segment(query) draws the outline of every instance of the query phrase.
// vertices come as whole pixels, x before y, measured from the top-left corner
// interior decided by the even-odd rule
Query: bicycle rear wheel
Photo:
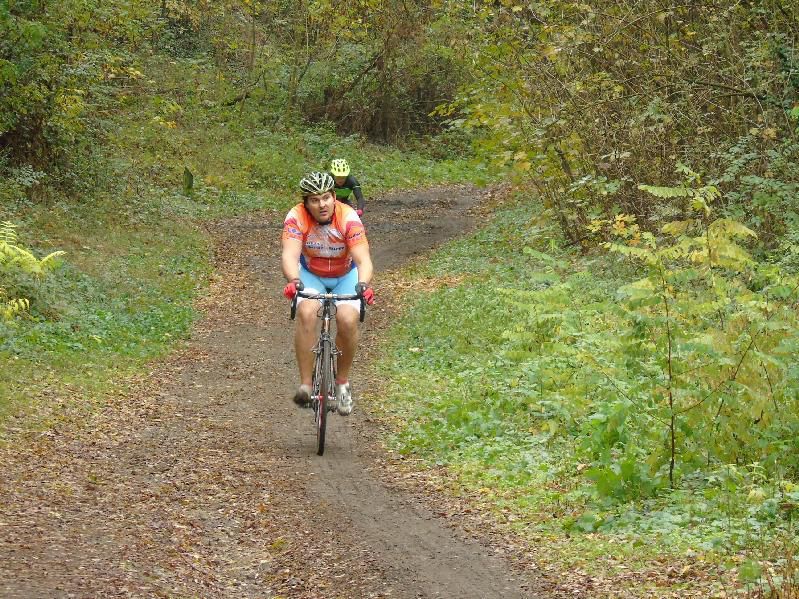
[[[319,376],[319,393],[315,417],[316,421],[317,441],[317,454],[321,456],[324,452],[327,416],[329,402],[333,396],[334,392],[334,381],[332,351],[332,343],[329,339],[321,342],[320,357],[320,367],[316,374]]]

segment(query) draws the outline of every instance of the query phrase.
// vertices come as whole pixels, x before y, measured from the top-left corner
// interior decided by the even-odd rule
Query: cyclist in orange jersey
[[[293,299],[298,290],[344,294],[360,293],[368,305],[374,303],[374,293],[370,284],[373,268],[368,242],[363,224],[353,208],[336,200],[333,179],[328,173],[311,172],[299,180],[303,201],[292,208],[285,218],[282,236],[282,269],[287,282],[283,292],[286,299]],[[336,301],[337,345],[340,351],[337,361],[336,384],[337,412],[347,416],[352,410],[352,396],[349,374],[358,343],[358,324],[360,305],[358,300]],[[295,349],[301,382],[294,396],[294,403],[306,408],[310,401],[317,314],[321,302],[299,297],[297,305],[297,326],[295,330]]]

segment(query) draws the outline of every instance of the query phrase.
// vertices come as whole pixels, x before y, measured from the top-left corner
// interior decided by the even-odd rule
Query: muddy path
[[[278,266],[281,213],[261,213],[218,223],[209,229],[215,241],[218,274],[202,306],[204,315],[186,349],[160,364],[125,397],[110,399],[107,406],[84,423],[66,423],[48,432],[29,436],[0,451],[0,597],[446,597],[545,597],[533,569],[522,570],[495,556],[488,539],[456,529],[430,510],[430,502],[387,485],[367,408],[357,404],[358,392],[366,389],[367,351],[356,362],[353,379],[357,407],[350,418],[331,417],[325,456],[315,456],[311,415],[289,402],[296,378],[290,343],[291,329]],[[376,289],[386,272],[469,228],[475,220],[469,214],[485,192],[467,188],[442,188],[382,198],[368,207],[367,222],[377,270]],[[369,315],[364,344],[370,345],[395,312],[388,293]]]

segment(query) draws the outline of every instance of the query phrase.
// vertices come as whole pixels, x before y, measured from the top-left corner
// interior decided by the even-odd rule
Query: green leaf
[[[637,188],[657,197],[664,198],[687,197],[692,196],[693,194],[690,188],[682,187],[664,187],[641,184]]]
[[[746,583],[755,583],[760,580],[762,573],[762,568],[758,562],[751,560],[749,560],[742,563],[739,567],[738,575],[741,582]]]

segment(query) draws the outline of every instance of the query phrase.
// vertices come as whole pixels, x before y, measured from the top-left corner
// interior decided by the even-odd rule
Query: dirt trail
[[[283,281],[278,271],[280,213],[267,213],[230,220],[213,227],[219,276],[203,306],[204,314],[187,349],[159,366],[127,399],[114,400],[86,426],[71,426],[27,439],[0,452],[0,597],[393,597],[512,598],[536,596],[534,574],[515,571],[478,541],[449,527],[416,498],[382,484],[370,427],[358,405],[351,418],[331,417],[326,454],[316,457],[310,412],[298,410],[288,401],[296,379],[286,302],[279,296]],[[378,273],[399,266],[408,258],[470,227],[469,211],[482,192],[461,187],[385,197],[369,206],[367,221]],[[392,311],[384,302],[371,311],[367,337],[384,326]],[[357,394],[367,384],[358,377],[364,362],[356,362],[353,384]]]

